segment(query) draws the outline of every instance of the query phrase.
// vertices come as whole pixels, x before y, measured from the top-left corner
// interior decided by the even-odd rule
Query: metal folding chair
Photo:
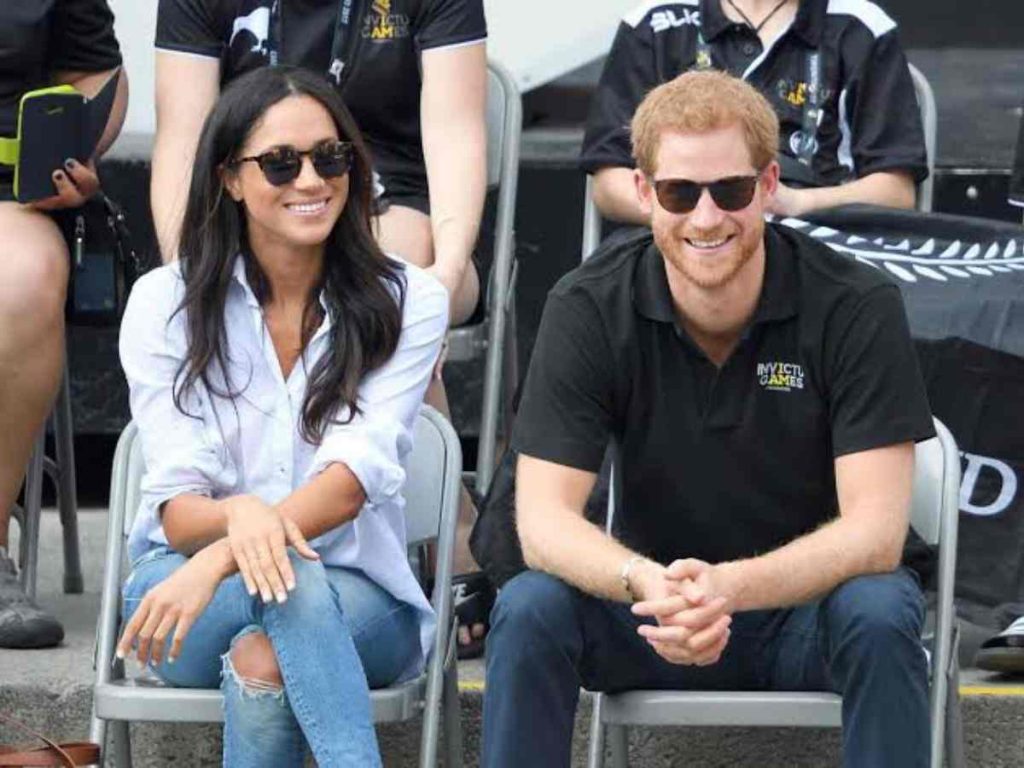
[[[58,397],[51,414],[56,452],[55,459],[45,455],[45,423],[38,435],[27,466],[22,505],[14,507],[12,514],[20,525],[19,562],[21,586],[31,598],[36,594],[39,537],[42,507],[42,486],[44,474],[49,476],[55,487],[57,503],[63,534],[64,572],[63,587],[66,594],[79,594],[83,592],[83,579],[81,567],[77,519],[77,502],[70,389],[68,368],[65,364]]]
[[[518,379],[517,364],[515,306],[515,261],[514,220],[522,123],[522,107],[520,95],[513,79],[504,68],[494,62],[488,62],[487,124],[487,180],[489,189],[497,189],[497,205],[495,225],[494,257],[485,291],[485,314],[481,323],[450,329],[448,336],[448,361],[459,362],[485,358],[484,384],[475,487],[481,494],[485,493],[494,472],[499,421],[509,426],[512,418],[512,396]]]
[[[443,719],[445,738],[445,766],[457,768],[463,763],[451,588],[452,554],[457,517],[461,464],[461,447],[452,426],[433,409],[424,405],[417,420],[413,450],[407,461],[408,474],[405,489],[408,542],[412,550],[429,541],[437,541],[432,603],[438,619],[438,631],[425,672],[407,683],[370,691],[375,722],[397,722],[423,715],[420,757],[420,768],[436,767],[440,727]],[[106,730],[109,721],[114,736],[109,763],[120,768],[131,768],[129,721],[192,722],[219,722],[223,720],[221,691],[169,687],[151,679],[125,677],[124,664],[113,657],[120,626],[120,587],[126,575],[125,542],[140,500],[140,483],[144,468],[141,446],[135,424],[129,424],[118,441],[112,474],[106,560],[95,657],[96,677],[90,739],[101,745],[102,757],[107,757]]]
[[[927,157],[928,177],[918,185],[916,200],[916,210],[924,212],[932,212],[937,133],[937,108],[933,90],[929,82],[922,72],[912,64],[908,65],[914,86],[922,121]]]
[[[606,734],[615,768],[627,766],[627,728],[631,725],[658,726],[710,726],[841,727],[841,699],[837,694],[814,692],[758,692],[650,691],[636,690],[613,694],[598,693],[594,695],[588,768],[603,766]],[[913,527],[926,543],[938,546],[938,587],[937,614],[930,658],[931,765],[936,768],[946,765],[963,765],[961,737],[958,730],[946,733],[950,712],[958,712],[958,671],[953,599],[959,506],[960,462],[957,445],[946,427],[935,419],[936,438],[917,445],[911,519]],[[952,717],[956,729],[959,721]]]

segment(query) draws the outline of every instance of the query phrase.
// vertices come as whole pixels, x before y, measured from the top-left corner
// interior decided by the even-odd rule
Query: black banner
[[[995,221],[856,206],[827,212],[811,221],[783,221],[852,257],[888,273],[901,288],[918,351],[933,413],[950,428],[960,448],[962,473],[956,594],[960,611],[975,621],[1000,629],[1008,616],[1020,611],[1024,598],[1024,449],[1024,227]]]

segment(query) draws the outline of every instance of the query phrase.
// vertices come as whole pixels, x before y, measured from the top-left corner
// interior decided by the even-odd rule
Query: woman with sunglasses
[[[371,177],[365,145],[335,90],[320,75],[285,66],[255,70],[228,86],[203,126],[184,219],[179,262],[151,271],[136,284],[123,317],[121,355],[146,461],[141,503],[128,540],[134,567],[124,585],[124,627],[117,654],[132,653],[170,685],[223,689],[225,697],[224,766],[302,766],[307,744],[319,766],[379,766],[368,691],[421,671],[434,627],[433,614],[406,560],[402,488],[413,425],[448,323],[447,294],[435,279],[381,252],[370,230]]]

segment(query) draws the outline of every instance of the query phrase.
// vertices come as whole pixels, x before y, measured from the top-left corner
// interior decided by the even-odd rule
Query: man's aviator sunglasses
[[[701,183],[685,179],[668,179],[656,180],[652,182],[659,204],[666,210],[674,214],[689,213],[696,207],[704,189],[708,190],[715,204],[722,210],[732,212],[746,208],[752,201],[759,175],[729,177],[706,183]]]
[[[341,177],[351,169],[353,154],[352,143],[338,140],[321,143],[309,150],[301,151],[291,147],[278,147],[258,155],[238,158],[231,162],[230,166],[234,167],[244,162],[257,162],[269,184],[279,186],[292,182],[300,175],[303,157],[308,155],[317,174],[324,179]]]

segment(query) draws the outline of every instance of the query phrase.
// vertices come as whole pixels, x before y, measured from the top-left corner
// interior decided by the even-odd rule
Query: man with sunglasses
[[[548,297],[517,419],[517,530],[529,570],[508,581],[498,595],[488,642],[483,747],[483,766],[567,766],[579,686],[593,690],[654,689],[835,690],[843,695],[843,765],[909,768],[930,764],[926,658],[920,642],[924,605],[916,577],[899,563],[908,525],[915,442],[934,434],[898,288],[879,273],[793,230],[763,221],[779,183],[777,117],[755,88],[722,72],[690,72],[651,91],[633,117],[634,190],[651,230],[607,246],[559,282]],[[610,534],[586,521],[582,511],[609,441],[615,446],[617,500]]]
[[[666,0],[642,3],[622,19],[592,102],[580,159],[583,170],[593,175],[594,201],[606,218],[640,225],[645,218],[632,192],[632,163],[627,127],[637,106],[649,89],[687,70],[711,68],[725,70],[757,87],[772,104],[781,122],[779,149],[783,178],[768,212],[797,217],[818,209],[856,202],[913,209],[916,185],[927,176],[927,162],[921,122],[912,81],[895,22],[876,4],[865,0]]]

